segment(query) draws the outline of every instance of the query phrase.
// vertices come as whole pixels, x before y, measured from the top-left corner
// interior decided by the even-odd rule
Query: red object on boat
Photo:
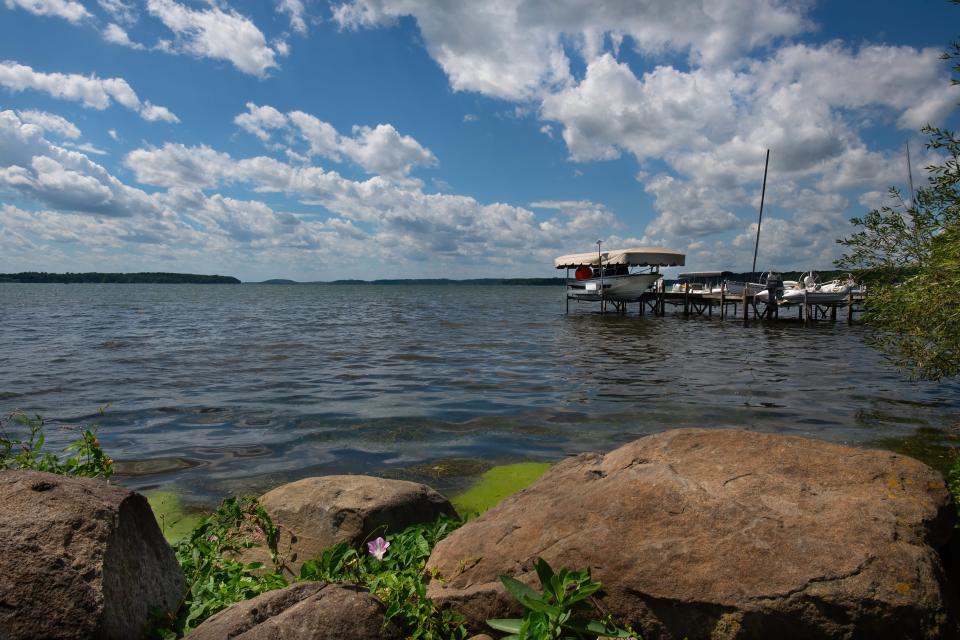
[[[581,266],[576,269],[575,275],[576,280],[583,280],[592,278],[592,271],[590,267],[585,266]]]

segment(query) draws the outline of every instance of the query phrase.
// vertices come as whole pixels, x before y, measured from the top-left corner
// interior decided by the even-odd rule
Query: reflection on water
[[[482,461],[484,465],[524,459],[552,460],[584,450],[607,450],[640,435],[678,426],[732,426],[861,443],[908,436],[920,428],[946,429],[959,423],[958,385],[908,382],[862,343],[862,329],[839,323],[752,325],[701,318],[598,315],[585,305],[564,316],[563,290],[545,287],[29,285],[0,284],[0,332],[5,366],[0,367],[0,410],[27,409],[70,424],[96,419],[98,406],[112,405],[101,421],[101,439],[127,473],[123,481],[140,488],[174,485],[204,500],[230,492],[254,492],[292,478],[325,473],[375,473],[400,477],[422,477],[443,461]],[[452,487],[475,466],[460,462],[449,467],[463,472],[436,474],[439,488]],[[51,440],[63,442],[70,434],[53,432]]]

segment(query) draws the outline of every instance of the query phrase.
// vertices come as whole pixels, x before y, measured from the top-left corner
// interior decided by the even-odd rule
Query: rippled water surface
[[[701,318],[664,317],[599,315],[586,305],[565,316],[562,290],[550,287],[504,286],[349,286],[34,285],[0,284],[0,410],[26,409],[68,425],[94,420],[99,406],[111,405],[100,420],[103,446],[120,461],[125,483],[138,488],[172,486],[204,502],[236,491],[252,493],[292,478],[329,473],[368,473],[430,481],[444,488],[494,463],[533,459],[556,460],[568,453],[608,450],[640,435],[680,426],[739,427],[862,443],[927,427],[950,428],[960,423],[958,385],[908,382],[862,341],[863,328],[839,323],[752,325]],[[72,433],[54,428],[52,440],[63,443]]]

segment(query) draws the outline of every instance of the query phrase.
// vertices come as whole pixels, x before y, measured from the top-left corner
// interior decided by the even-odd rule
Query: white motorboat
[[[720,294],[722,291],[725,295],[733,297],[741,296],[746,288],[748,294],[756,294],[766,289],[764,284],[748,282],[746,283],[727,281],[718,286],[713,288],[711,292]]]
[[[711,289],[707,284],[695,282],[677,282],[672,285],[670,291],[673,293],[688,293],[698,294],[709,293]]]
[[[713,292],[719,293],[722,286],[730,284],[724,279],[733,274],[729,271],[698,271],[696,272],[684,272],[678,274],[678,281],[672,285],[671,293],[682,293],[705,294]]]
[[[773,291],[775,299],[779,299],[785,290],[796,286],[796,281],[784,281],[780,273],[775,271],[768,271],[761,275],[760,282],[747,284],[756,301],[767,303],[771,291]]]
[[[602,251],[561,256],[555,259],[555,268],[567,270],[566,289],[567,297],[578,300],[589,301],[607,300],[617,302],[635,302],[654,284],[662,277],[660,267],[684,266],[686,254],[660,247],[640,247],[633,248]],[[570,269],[575,269],[574,277],[570,278]]]
[[[785,287],[781,299],[784,304],[821,304],[845,302],[848,298],[853,285],[851,281],[834,280],[826,283],[818,283],[815,272],[808,272],[802,276],[795,286],[789,288]]]

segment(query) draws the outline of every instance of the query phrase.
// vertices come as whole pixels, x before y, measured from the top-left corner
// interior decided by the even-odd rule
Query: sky
[[[164,271],[232,275],[251,282],[266,279],[537,277],[561,275],[551,267],[556,255],[606,248],[657,245],[686,252],[688,270],[751,269],[767,148],[770,155],[757,269],[828,269],[841,250],[835,240],[854,231],[848,219],[888,202],[889,186],[910,194],[905,147],[909,145],[914,183],[922,185],[937,154],[925,148],[924,124],[957,126],[960,93],[941,54],[960,33],[960,7],[945,0],[851,2],[844,0],[487,0],[480,2],[429,0],[0,0],[0,271]]]

